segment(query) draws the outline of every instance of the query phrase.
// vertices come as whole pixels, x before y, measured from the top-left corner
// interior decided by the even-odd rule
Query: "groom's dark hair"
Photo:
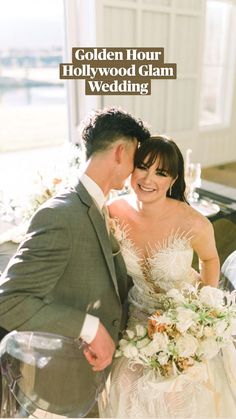
[[[95,153],[103,151],[109,148],[111,144],[115,142],[120,137],[124,137],[128,141],[134,141],[135,137],[140,143],[150,137],[150,132],[140,119],[137,119],[127,112],[120,108],[112,107],[99,110],[89,115],[87,119],[83,123],[82,134],[82,138],[86,151],[86,158],[88,159]]]

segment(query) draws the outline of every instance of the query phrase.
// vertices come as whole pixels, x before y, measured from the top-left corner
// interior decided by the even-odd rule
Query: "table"
[[[236,189],[212,182],[206,181],[202,181],[202,186],[199,188],[197,190],[200,199],[204,199],[214,203],[220,207],[220,211],[215,215],[208,217],[212,222],[216,220],[221,218],[225,218],[230,220],[236,224]]]

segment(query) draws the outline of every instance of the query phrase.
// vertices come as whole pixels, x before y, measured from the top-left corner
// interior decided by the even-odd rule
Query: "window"
[[[66,89],[63,83],[59,78],[58,64],[63,61],[64,33],[64,5],[63,0],[9,0],[2,2],[0,17],[0,153],[0,198],[4,191],[4,199],[9,194],[22,193],[34,180],[37,171],[43,173],[50,168],[52,172],[59,161],[61,145],[68,140],[67,101]],[[19,187],[24,184],[24,188]]]
[[[61,144],[67,137],[67,117],[66,90],[58,75],[58,64],[63,61],[64,21],[63,0],[42,0],[38,1],[26,0],[7,0],[1,8],[0,21],[0,117],[1,121],[0,132],[0,151],[6,151],[19,150],[45,146],[51,146]]]
[[[200,126],[209,126],[221,124],[226,124],[230,117],[231,97],[233,78],[233,73],[232,69],[234,64],[233,61],[234,51],[232,50],[233,40],[233,36],[235,39],[235,31],[232,23],[234,6],[229,2],[216,0],[207,0],[206,5],[205,31],[204,48],[204,59],[202,77],[202,83],[200,117]]]

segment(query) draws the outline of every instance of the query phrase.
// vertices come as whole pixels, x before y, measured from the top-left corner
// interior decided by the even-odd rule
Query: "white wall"
[[[153,133],[165,133],[172,136],[177,142],[184,154],[188,147],[193,150],[192,160],[200,162],[203,166],[207,166],[236,160],[236,70],[232,67],[235,82],[232,91],[232,100],[233,104],[230,120],[226,126],[203,129],[199,129],[199,109],[203,48],[204,25],[206,0],[73,0],[77,5],[77,15],[81,17],[78,22],[80,27],[80,34],[76,40],[76,45],[126,47],[165,47],[165,62],[176,62],[178,67],[177,74],[177,80],[162,80],[152,81],[152,96],[103,96],[94,98],[93,104],[88,102],[91,98],[86,100],[80,83],[80,98],[77,102],[78,123],[81,118],[90,108],[114,105],[119,105],[145,120],[151,125]],[[94,7],[95,12],[92,25],[86,21],[86,8]],[[89,39],[93,39],[93,43],[89,45]],[[90,32],[86,35],[88,28]],[[73,3],[65,2],[69,5]],[[234,42],[236,48],[236,38]]]

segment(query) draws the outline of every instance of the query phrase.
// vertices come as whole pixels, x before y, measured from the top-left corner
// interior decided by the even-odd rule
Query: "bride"
[[[140,322],[146,323],[148,316],[158,308],[158,298],[172,288],[182,289],[184,282],[195,284],[200,281],[205,285],[217,287],[219,275],[219,263],[212,224],[203,216],[188,205],[185,198],[184,164],[182,155],[175,142],[161,136],[151,138],[139,147],[135,160],[135,169],[132,175],[131,184],[134,194],[128,197],[115,200],[108,206],[115,235],[119,241],[128,272],[134,283],[129,292],[129,300],[130,304],[128,328]],[[108,402],[105,407],[100,398],[100,417],[145,418],[205,417],[209,418],[224,417],[236,417],[236,378],[233,373],[235,366],[233,357],[236,361],[235,349],[231,346],[205,364],[205,377],[201,380],[188,379],[187,375],[170,378],[161,378],[140,366],[131,369],[125,356],[115,360],[108,385]],[[191,268],[193,251],[198,254],[200,265],[200,274]]]

